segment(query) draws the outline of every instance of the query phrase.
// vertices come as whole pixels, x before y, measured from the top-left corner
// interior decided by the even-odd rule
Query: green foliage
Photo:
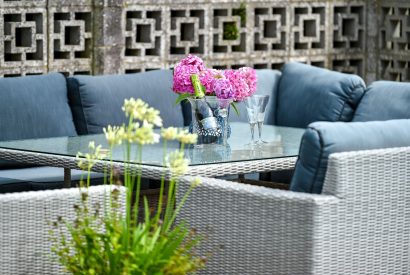
[[[233,108],[236,114],[239,116],[239,110],[238,110],[235,102],[232,102],[231,105]]]
[[[232,13],[235,16],[239,16],[241,19],[241,27],[245,27],[246,25],[247,18],[246,11],[246,5],[243,1],[240,5],[241,6],[237,9],[234,9]]]
[[[225,22],[223,26],[223,39],[226,40],[237,40],[240,36],[239,32],[238,27],[235,22]],[[232,15],[241,17],[240,18],[240,26],[242,27],[246,27],[247,16],[246,11],[246,5],[243,1],[238,8],[239,9],[233,9],[232,14]]]
[[[177,105],[181,103],[183,101],[187,99],[191,96],[193,95],[188,93],[182,93],[184,94],[179,94],[176,100],[175,104]]]
[[[72,274],[84,275],[103,274],[121,275],[126,274],[185,274],[195,271],[204,265],[204,260],[194,255],[192,248],[198,243],[199,238],[183,224],[178,225],[169,230],[165,230],[164,225],[158,224],[147,212],[143,223],[136,223],[130,227],[119,214],[120,210],[118,206],[112,208],[109,215],[100,216],[98,212],[90,213],[89,201],[85,199],[76,207],[76,220],[72,225],[61,218],[54,228],[61,234],[53,235],[54,246],[53,250],[58,256],[61,264]],[[65,226],[68,230],[71,238],[67,238],[61,229]],[[114,189],[113,194],[119,191]]]
[[[139,217],[139,206],[141,183],[141,165],[135,172],[130,163],[141,163],[142,157],[142,145],[157,139],[152,127],[152,123],[162,124],[162,120],[157,116],[156,111],[141,101],[131,99],[124,104],[124,110],[129,118],[128,126],[123,125],[119,128],[111,127],[103,130],[111,147],[109,157],[112,161],[113,148],[121,144],[127,160],[124,164],[125,206],[120,196],[120,191],[115,184],[119,180],[112,169],[105,181],[110,183],[110,192],[107,196],[104,205],[94,204],[88,198],[88,188],[90,181],[90,172],[95,160],[105,158],[101,154],[101,147],[91,144],[89,153],[85,155],[79,154],[80,159],[79,163],[88,170],[87,181],[82,183],[80,204],[74,205],[75,215],[75,221],[66,220],[61,216],[53,225],[53,229],[50,233],[53,245],[52,249],[61,264],[70,274],[99,275],[116,275],[185,274],[197,271],[204,266],[205,260],[195,254],[195,249],[201,238],[191,229],[183,223],[176,224],[175,220],[179,212],[189,195],[198,183],[196,179],[177,205],[176,200],[176,194],[178,178],[187,168],[183,158],[185,144],[196,142],[196,136],[172,127],[161,131],[164,139],[164,164],[170,168],[171,178],[166,189],[164,176],[161,183],[158,205],[154,210],[149,207],[147,198],[143,197],[144,211],[143,217]],[[167,163],[166,145],[168,140],[177,139],[181,144],[179,149],[174,154],[174,158]],[[136,117],[140,117],[145,123],[139,127]],[[130,143],[137,143],[136,147],[132,147]],[[135,154],[137,159],[130,159]],[[133,148],[138,149],[132,153]]]
[[[225,22],[223,26],[223,39],[226,40],[237,40],[239,36],[239,31],[237,27],[235,22]]]

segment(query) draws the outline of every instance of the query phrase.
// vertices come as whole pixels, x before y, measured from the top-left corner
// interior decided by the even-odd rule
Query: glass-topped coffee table
[[[227,147],[217,146],[206,146],[202,148],[185,148],[185,156],[190,159],[190,167],[188,175],[213,177],[290,169],[294,167],[304,129],[264,125],[263,139],[269,142],[262,146],[251,147],[247,145],[250,140],[250,132],[248,123],[231,123],[232,133]],[[17,161],[32,164],[65,168],[65,181],[68,187],[70,180],[70,169],[78,169],[76,155],[79,152],[87,153],[89,141],[95,141],[96,145],[100,144],[105,148],[109,148],[103,134],[95,135],[36,139],[0,142],[0,159]],[[163,165],[163,144],[144,146],[141,167],[144,178],[159,179],[168,171]],[[121,147],[117,147],[113,153],[113,166],[120,174],[124,169],[124,154]],[[104,172],[109,162],[108,160],[97,161],[92,170],[96,172]],[[169,152],[177,149],[180,144],[170,142],[167,147]],[[139,169],[140,164],[130,163],[130,169]]]

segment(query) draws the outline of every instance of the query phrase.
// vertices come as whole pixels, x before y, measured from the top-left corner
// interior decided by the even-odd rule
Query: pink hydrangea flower
[[[202,85],[205,87],[206,93],[206,94],[210,95],[214,93],[215,92],[215,88],[214,87],[215,83],[218,79],[223,77],[223,73],[218,70],[212,69],[205,69],[199,73],[199,77]]]
[[[216,96],[221,99],[233,99],[235,95],[233,88],[228,78],[222,77],[224,78],[219,78],[215,80],[214,87],[214,91]]]
[[[191,82],[191,74],[197,74],[205,69],[204,63],[202,59],[194,55],[189,55],[183,59],[175,66],[174,70],[173,87],[173,91],[177,93],[189,93],[194,94],[194,89]]]
[[[234,101],[242,101],[250,94],[250,90],[246,80],[244,77],[243,73],[238,70],[226,70],[225,72],[224,70],[224,75],[229,81],[232,87],[233,87],[234,93],[233,97]]]
[[[243,67],[239,69],[239,70],[243,75],[247,83],[249,88],[249,92],[248,96],[249,96],[253,95],[256,91],[257,87],[257,77],[256,70],[252,68],[248,67]]]
[[[200,80],[206,91],[207,95],[215,95],[219,98],[228,99],[232,99],[235,101],[242,101],[247,97],[255,93],[257,80],[256,71],[249,67],[244,67],[237,70],[226,70],[222,72],[214,69],[208,69],[206,68],[202,59],[194,55],[188,55],[177,64],[174,69],[173,91],[177,93],[187,93],[194,94],[194,89],[191,82],[191,74],[198,74]]]

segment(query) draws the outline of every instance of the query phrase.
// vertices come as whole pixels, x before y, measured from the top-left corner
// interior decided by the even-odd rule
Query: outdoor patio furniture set
[[[203,177],[201,185],[192,193],[179,218],[206,236],[199,251],[204,255],[212,254],[203,273],[219,274],[408,274],[410,270],[410,217],[410,84],[378,81],[367,87],[360,77],[321,69],[298,63],[287,63],[281,72],[273,70],[258,70],[258,93],[271,94],[266,121],[269,125],[306,128],[300,143],[299,154],[285,154],[274,157],[244,160],[238,170],[239,161],[213,165],[226,167],[220,174],[192,173],[180,183],[178,193],[186,191],[192,176],[221,176],[230,174],[272,171],[270,180],[282,178],[286,170],[291,190],[279,190]],[[117,125],[125,121],[121,108],[124,98],[139,97],[161,111],[166,126],[187,126],[190,121],[187,105],[174,106],[175,95],[169,91],[172,85],[172,72],[167,69],[138,74],[109,76],[76,76],[65,79],[62,75],[54,74],[0,80],[0,120],[1,124],[0,141],[97,134],[108,124]],[[13,273],[53,273],[59,268],[43,255],[49,253],[45,221],[36,221],[35,226],[28,220],[20,219],[19,214],[29,207],[38,219],[51,217],[51,212],[65,210],[62,214],[70,216],[72,198],[65,200],[66,189],[33,193],[6,194],[0,196],[1,241],[7,239],[7,245],[0,248],[0,267]],[[52,164],[45,161],[42,154],[36,155],[36,142],[31,153],[28,147],[13,156],[1,141],[0,158],[7,159],[1,164],[0,177],[12,179],[0,185],[2,192],[59,188],[64,185],[62,169],[47,167],[27,167],[14,161],[25,161],[34,164]],[[65,158],[57,154],[53,157],[59,167],[74,168],[73,156],[66,167],[58,161]],[[245,121],[246,112],[240,106],[240,116],[231,115],[231,121]],[[147,166],[147,175],[161,174],[161,169]],[[13,228],[20,230],[18,235],[4,234]],[[71,175],[75,182],[81,172],[75,169]],[[18,198],[20,206],[11,206],[10,201]],[[30,208],[33,200],[42,206]],[[103,176],[97,173],[92,176],[97,181]],[[38,202],[46,197],[53,203]],[[192,171],[204,171],[208,167],[204,166]],[[31,158],[24,158],[21,152],[29,154]],[[101,187],[93,187],[97,192],[101,192]],[[42,161],[33,160],[37,155]]]

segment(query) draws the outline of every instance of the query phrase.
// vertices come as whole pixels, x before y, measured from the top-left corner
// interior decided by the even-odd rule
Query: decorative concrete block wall
[[[410,36],[410,2],[406,0],[275,0],[268,1],[256,0],[239,1],[229,0],[24,0],[0,0],[0,76],[40,74],[52,71],[59,71],[68,75],[85,74],[129,73],[162,68],[171,68],[180,58],[189,53],[200,55],[211,66],[218,68],[234,68],[245,65],[257,68],[280,68],[283,63],[293,60],[344,72],[355,73],[370,81],[377,79],[410,80],[410,54],[409,50]]]

